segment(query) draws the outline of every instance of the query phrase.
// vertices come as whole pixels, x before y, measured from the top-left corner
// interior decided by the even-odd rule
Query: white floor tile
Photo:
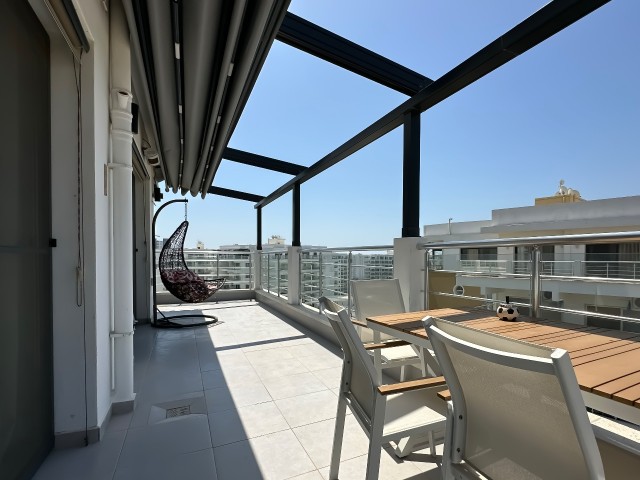
[[[119,468],[131,467],[137,464],[152,462],[157,458],[169,455],[177,455],[211,448],[211,441],[208,424],[207,415],[189,415],[171,419],[145,427],[129,429],[118,464]]]
[[[262,382],[252,366],[250,365],[241,364],[239,365],[226,366],[222,369],[202,371],[202,379],[204,390],[232,385],[249,384],[257,384]]]
[[[314,343],[292,346],[288,348],[288,351],[292,353],[294,357],[298,358],[303,357],[313,356],[327,354],[335,356],[334,352],[326,348],[319,344],[314,342]],[[335,353],[339,352],[336,348]]]
[[[114,480],[142,480],[146,479],[161,480],[201,480],[205,479],[212,480],[218,480],[213,453],[213,449],[209,448],[195,452],[177,455],[165,454],[166,455],[156,457],[153,461],[145,462],[139,462],[127,467],[118,468],[115,473]]]
[[[271,401],[272,399],[265,387],[261,384],[244,384],[240,385],[229,385],[222,387],[206,390],[205,393],[207,404],[208,412],[213,413],[231,409],[236,409],[240,407],[262,403]]]
[[[254,365],[254,368],[261,378],[277,377],[293,375],[310,371],[298,360],[293,358],[288,359],[274,360],[266,364]]]
[[[61,479],[68,480],[106,480],[112,478],[125,440],[126,431],[107,432],[101,442],[84,447],[55,450],[48,456],[33,478],[37,480],[57,480]]]
[[[112,415],[107,426],[107,431],[118,431],[127,430],[129,427],[134,413],[133,411],[121,414]]]
[[[312,373],[326,386],[330,389],[335,389],[339,388],[342,372],[342,366],[318,370],[314,370]]]
[[[431,479],[431,477],[426,477],[430,472],[423,473],[411,463],[402,461],[383,449],[381,457],[379,473],[379,480],[404,480]],[[367,461],[367,455],[363,455],[358,457],[341,462],[339,472],[339,478],[346,480],[366,480],[365,477]],[[325,467],[319,470],[325,480],[329,480],[329,467]],[[434,480],[439,477],[433,477]]]
[[[272,364],[270,363],[283,360],[288,361],[295,357],[285,348],[274,348],[272,349],[245,353],[245,355],[251,364],[255,366]]]
[[[242,365],[251,366],[242,351],[234,350],[224,351],[226,350],[218,351],[211,344],[206,341],[199,340],[196,342],[198,351],[200,371],[203,371],[223,369],[228,366],[238,366]]]
[[[214,452],[219,480],[257,480],[261,479],[270,480],[282,480],[306,473],[314,471],[315,467],[290,429],[248,440],[214,448]]]
[[[318,355],[318,354],[311,356],[300,357],[298,360],[310,371],[322,370],[330,368],[338,368],[342,366],[343,362],[342,358],[340,358],[330,353],[325,353]]]
[[[140,395],[145,401],[159,401],[168,400],[192,392],[203,390],[202,378],[200,372],[189,371],[181,374],[175,371],[171,371],[164,374],[154,374],[149,376],[143,384]]]
[[[213,446],[215,447],[272,433],[289,429],[289,425],[273,402],[266,402],[261,404],[238,408],[237,410],[227,410],[209,414],[209,423]]]
[[[323,478],[321,474],[316,470],[297,476],[293,477],[292,476],[290,480],[323,480]]]
[[[296,436],[316,466],[316,467],[321,468],[329,465],[330,463],[335,427],[335,419],[331,419],[295,428],[293,430]],[[341,457],[342,461],[368,453],[369,439],[355,419],[351,415],[346,417]]]
[[[293,428],[328,419],[335,418],[338,398],[334,393],[328,390],[322,391],[274,401],[291,427]]]
[[[263,380],[264,385],[267,389],[273,399],[280,399],[326,390],[327,388],[321,381],[310,372],[305,372],[288,376],[268,377]]]

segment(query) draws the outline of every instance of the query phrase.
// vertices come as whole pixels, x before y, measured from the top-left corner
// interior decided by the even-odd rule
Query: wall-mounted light
[[[158,152],[152,149],[148,149],[144,151],[144,155],[146,160],[149,164],[150,165],[154,167],[158,166],[160,162]]]

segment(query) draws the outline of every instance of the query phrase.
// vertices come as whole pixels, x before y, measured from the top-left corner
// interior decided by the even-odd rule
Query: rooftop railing
[[[260,255],[261,259],[261,270],[262,276],[261,281],[263,289],[279,297],[288,298],[288,254],[286,250],[262,252]]]
[[[318,309],[318,297],[325,296],[347,308],[353,316],[353,309],[350,285],[352,280],[383,279],[393,278],[393,246],[363,246],[332,248],[302,249],[300,256],[300,302]]]
[[[630,285],[633,291],[640,286],[640,261],[631,261],[618,259],[588,260],[583,253],[573,259],[555,260],[546,260],[542,258],[542,247],[546,245],[562,246],[585,245],[618,244],[632,242],[640,242],[640,232],[611,233],[532,237],[489,240],[438,242],[425,242],[418,247],[426,250],[425,261],[425,304],[428,308],[430,295],[436,295],[460,298],[493,304],[497,299],[462,294],[434,291],[430,289],[430,273],[435,271],[453,273],[459,276],[467,276],[501,278],[528,278],[530,286],[529,303],[512,302],[518,305],[530,308],[530,315],[535,318],[539,318],[542,310],[556,313],[599,318],[612,321],[619,321],[622,329],[624,323],[628,322],[635,325],[633,329],[640,325],[640,318],[599,312],[596,304],[589,310],[572,309],[543,304],[541,282],[552,280],[577,280],[602,285],[627,284],[625,288],[620,287],[621,291],[628,291]],[[529,260],[508,258],[486,259],[459,259],[458,268],[447,268],[446,251],[450,249],[484,249],[495,247],[527,247],[529,251]],[[633,299],[628,299],[630,307]]]
[[[216,278],[223,277],[226,279],[223,289],[250,289],[254,283],[253,279],[254,271],[253,263],[251,253],[245,250],[220,250],[208,249],[206,250],[197,250],[185,251],[185,262],[190,270],[197,274],[205,280],[210,280]],[[163,291],[164,287],[158,273],[157,278],[157,291]],[[156,250],[156,257],[161,251]]]

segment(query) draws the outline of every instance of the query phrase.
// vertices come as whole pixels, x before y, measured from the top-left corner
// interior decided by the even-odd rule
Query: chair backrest
[[[369,317],[379,315],[398,313],[402,313],[406,311],[398,279],[386,279],[382,280],[359,280],[351,282],[351,290],[357,319],[363,322]],[[372,333],[364,331],[359,333],[362,340],[366,342],[372,341]],[[390,336],[382,334],[380,340],[388,340]]]
[[[325,297],[320,297],[319,302],[324,315],[328,318],[342,348],[344,355],[341,389],[350,399],[355,413],[365,425],[371,425],[371,418],[373,413],[377,388],[380,385],[370,356],[365,350],[352,323],[347,310]]]
[[[604,478],[602,462],[570,359],[566,351],[529,344],[432,317],[426,317],[424,324],[451,392],[451,446],[442,462],[456,464],[464,461],[484,475],[495,480],[522,478],[595,479]]]

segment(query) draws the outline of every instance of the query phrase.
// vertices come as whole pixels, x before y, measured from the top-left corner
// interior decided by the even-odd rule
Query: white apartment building
[[[618,243],[620,244],[550,245],[542,247],[542,304],[575,310],[590,311],[612,315],[640,318],[640,243]],[[636,231],[640,229],[640,196],[584,201],[576,191],[567,193],[562,184],[557,194],[550,197],[536,198],[534,206],[493,210],[490,220],[429,225],[423,227],[426,242],[440,242],[612,232]],[[434,269],[454,273],[457,293],[470,287],[482,297],[503,301],[509,295],[510,300],[525,303],[529,302],[530,280],[526,277],[514,277],[513,274],[526,274],[530,272],[529,249],[525,247],[500,247],[496,248],[449,248],[434,252]],[[612,328],[623,328],[620,321],[566,313],[545,312],[546,317]],[[635,325],[626,322],[623,329],[634,329]]]

